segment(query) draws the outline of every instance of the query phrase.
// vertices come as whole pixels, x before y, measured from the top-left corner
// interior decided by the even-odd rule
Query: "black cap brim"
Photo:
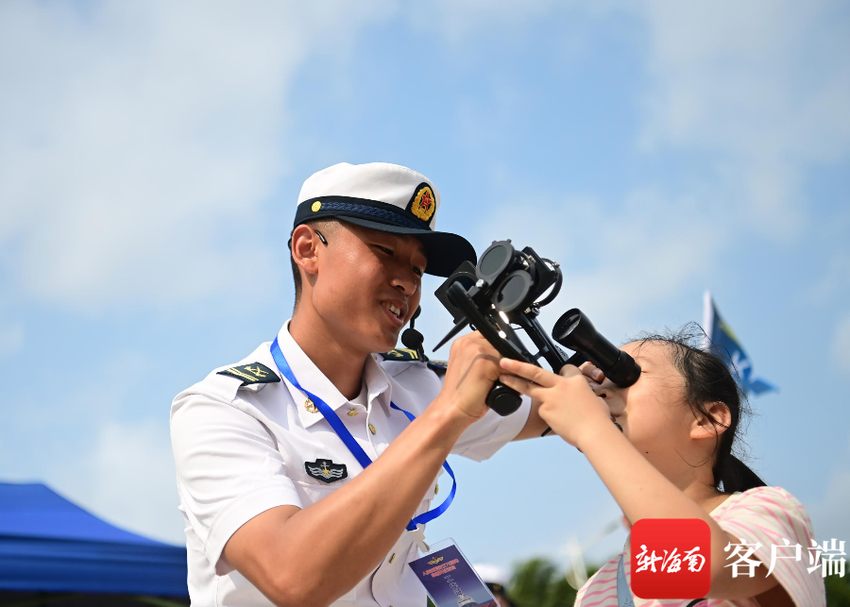
[[[413,228],[384,223],[359,217],[343,216],[337,216],[333,218],[367,228],[389,233],[414,236],[423,243],[428,261],[424,272],[441,277],[449,277],[465,260],[477,264],[477,256],[473,247],[467,240],[460,236],[452,233]]]
[[[464,261],[477,262],[475,251],[471,244],[461,236],[445,232],[438,232],[431,229],[429,222],[396,206],[379,201],[353,197],[335,195],[301,201],[296,212],[293,228],[310,221],[324,219],[336,219],[366,228],[389,233],[414,236],[423,243],[428,260],[425,273],[443,277],[450,276]]]

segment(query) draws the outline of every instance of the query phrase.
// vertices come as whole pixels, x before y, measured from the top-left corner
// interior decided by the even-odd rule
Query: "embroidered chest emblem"
[[[327,459],[318,459],[313,462],[305,462],[305,469],[308,475],[320,481],[327,483],[335,482],[347,478],[347,467],[343,464],[337,464]]]

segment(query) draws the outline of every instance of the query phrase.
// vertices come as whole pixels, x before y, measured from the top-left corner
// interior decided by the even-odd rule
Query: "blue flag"
[[[769,391],[779,391],[776,387],[762,380],[753,377],[751,362],[737,337],[729,326],[720,315],[709,292],[706,292],[704,298],[704,329],[709,341],[706,348],[711,348],[715,353],[727,360],[731,371],[745,391],[756,395]]]

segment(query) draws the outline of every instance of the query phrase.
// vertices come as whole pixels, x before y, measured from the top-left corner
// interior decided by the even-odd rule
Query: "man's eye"
[[[418,267],[414,267],[413,269],[416,274],[421,277],[423,275],[423,271],[422,269]]]
[[[393,256],[394,254],[393,250],[379,245],[375,245],[376,247],[384,253],[390,256]]]

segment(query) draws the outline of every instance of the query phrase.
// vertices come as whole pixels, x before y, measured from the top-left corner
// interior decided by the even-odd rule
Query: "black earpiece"
[[[328,243],[323,235],[318,230],[314,230],[318,236],[321,242],[327,247]],[[291,251],[292,240],[291,236],[287,244],[287,249]]]
[[[413,350],[417,352],[421,360],[426,360],[423,347],[424,339],[423,335],[415,329],[415,321],[421,313],[421,306],[417,308],[410,322],[410,327],[403,332],[401,338],[402,342],[406,348]]]

